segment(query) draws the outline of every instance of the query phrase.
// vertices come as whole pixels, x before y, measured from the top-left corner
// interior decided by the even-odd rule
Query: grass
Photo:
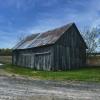
[[[4,68],[4,70],[10,73],[21,75],[28,76],[35,78],[50,80],[65,80],[80,81],[89,81],[96,82],[100,82],[100,67],[88,68],[81,69],[77,70],[67,71],[61,71],[57,72],[49,71],[35,71],[32,69],[25,68],[16,66],[10,64],[6,64]]]

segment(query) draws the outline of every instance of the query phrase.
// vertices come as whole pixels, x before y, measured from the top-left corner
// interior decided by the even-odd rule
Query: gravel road
[[[4,76],[0,76],[0,100],[100,100],[100,84],[98,83],[91,83],[69,82],[50,81],[42,80],[32,80],[24,78],[20,78]]]

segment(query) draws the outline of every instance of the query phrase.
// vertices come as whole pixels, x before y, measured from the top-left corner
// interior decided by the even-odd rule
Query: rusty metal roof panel
[[[71,27],[73,23],[69,23],[71,24],[68,24],[59,28],[54,29],[43,33],[37,34],[33,34],[27,37],[16,45],[13,49],[26,49],[31,48],[38,47],[46,45],[53,44],[62,36],[60,35],[63,35],[65,31],[66,31]]]
[[[39,35],[39,33],[37,34],[33,34],[29,36],[28,36],[24,39],[15,45],[16,46],[12,48],[15,49],[26,49],[32,42],[35,37]]]
[[[68,30],[73,23],[69,23],[71,24],[68,24],[62,27],[54,29],[54,30],[49,31],[42,33],[35,39],[33,41],[28,47],[28,48],[32,48],[46,45],[53,44],[59,39],[64,32]]]

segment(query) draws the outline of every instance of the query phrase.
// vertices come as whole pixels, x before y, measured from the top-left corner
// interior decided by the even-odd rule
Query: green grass
[[[65,80],[80,81],[89,81],[96,82],[100,82],[100,67],[88,68],[81,69],[77,70],[67,71],[61,71],[57,72],[49,71],[35,71],[32,69],[25,68],[11,65],[6,64],[4,68],[7,72],[15,74],[24,75],[26,76],[30,76],[34,78],[44,79],[53,80]]]

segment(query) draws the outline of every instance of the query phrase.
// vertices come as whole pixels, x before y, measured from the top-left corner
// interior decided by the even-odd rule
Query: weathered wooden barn
[[[68,24],[59,28],[42,33],[38,34],[32,34],[32,35],[27,37],[18,43],[13,49],[12,60],[13,64],[21,66],[26,67],[32,68],[38,70],[58,70],[67,70],[79,68],[83,66],[85,66],[86,62],[86,51],[87,47],[86,44],[81,36],[79,31],[74,23],[69,23],[71,24]]]

